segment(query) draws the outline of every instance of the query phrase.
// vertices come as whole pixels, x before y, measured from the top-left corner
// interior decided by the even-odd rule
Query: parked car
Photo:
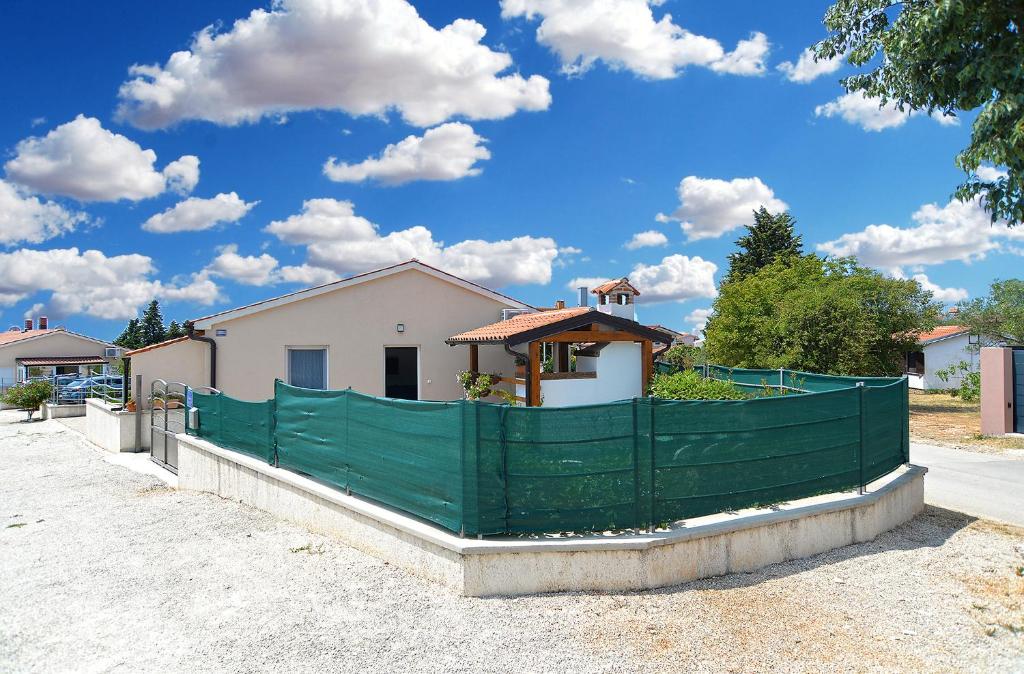
[[[82,378],[77,379],[61,389],[59,394],[61,399],[70,400],[83,400],[91,395],[107,395],[119,393],[122,383],[122,377],[102,375]]]

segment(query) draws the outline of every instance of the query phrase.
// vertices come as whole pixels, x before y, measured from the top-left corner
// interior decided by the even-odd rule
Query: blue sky
[[[816,77],[797,62],[803,50],[824,35],[820,19],[829,3],[804,2],[782,13],[774,3],[617,0],[613,2],[538,0],[413,1],[399,0],[286,0],[282,2],[69,3],[40,1],[4,3],[0,39],[5,96],[0,99],[0,323],[19,324],[26,314],[43,314],[78,331],[109,339],[155,295],[169,320],[195,317],[415,255],[536,305],[571,299],[573,282],[629,275],[641,284],[641,320],[690,331],[708,306],[753,205],[788,206],[809,251],[856,255],[888,273],[918,277],[947,302],[983,293],[993,278],[1012,276],[1020,266],[1021,234],[990,226],[976,204],[949,203],[961,176],[952,158],[968,141],[971,115],[948,121],[877,110],[877,103],[845,98],[837,79],[854,71],[842,61]],[[376,10],[372,17],[351,11],[356,4]]]

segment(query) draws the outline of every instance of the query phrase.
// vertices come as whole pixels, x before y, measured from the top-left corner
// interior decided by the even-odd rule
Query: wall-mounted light
[[[398,323],[396,326],[396,331],[399,333],[404,333],[405,329],[405,327],[404,323]]]

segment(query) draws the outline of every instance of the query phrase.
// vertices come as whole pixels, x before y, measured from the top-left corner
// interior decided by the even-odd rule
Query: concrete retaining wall
[[[86,436],[93,443],[110,452],[136,452],[135,412],[131,412],[111,409],[103,400],[90,398],[86,400]],[[149,410],[141,412],[142,435],[142,449],[149,449],[150,445],[149,429],[150,421]]]
[[[41,410],[42,419],[52,419],[74,417],[81,417],[86,415],[86,406],[84,403],[78,404],[55,405],[50,403],[44,403]]]
[[[626,591],[670,586],[710,576],[752,571],[769,564],[804,557],[870,539],[915,517],[923,508],[923,482],[926,469],[914,466],[903,468],[870,485],[867,494],[833,494],[787,503],[774,510],[748,510],[693,519],[654,534],[533,539],[510,537],[465,540],[425,522],[377,504],[341,493],[310,479],[183,434],[179,438],[178,488],[201,491],[240,501],[322,533],[338,536],[351,546],[384,559],[412,573],[440,583],[465,596],[517,595],[544,592],[587,590]]]

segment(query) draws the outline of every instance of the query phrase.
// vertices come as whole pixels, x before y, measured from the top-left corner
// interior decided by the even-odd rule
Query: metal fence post
[[[637,410],[638,400],[634,397],[632,401],[633,466],[634,478],[634,534],[640,534],[640,524],[639,507],[640,509],[639,462],[638,433],[638,417]]]
[[[866,390],[864,382],[859,382],[856,384],[859,396],[859,450],[858,454],[859,474],[859,492],[862,496],[865,492],[864,462],[865,440],[865,424],[864,405]]]
[[[784,382],[784,368],[779,367],[779,382],[780,394],[785,387]]]
[[[647,402],[650,410],[649,419],[650,420],[649,429],[650,441],[649,439],[650,462],[650,514],[649,533],[654,533],[656,522],[656,488],[655,479],[656,471],[655,448],[655,403],[652,398]]]
[[[134,390],[132,394],[135,399],[135,410],[134,414],[135,426],[135,452],[142,452],[142,402],[141,398],[142,378],[141,374],[135,374]]]

